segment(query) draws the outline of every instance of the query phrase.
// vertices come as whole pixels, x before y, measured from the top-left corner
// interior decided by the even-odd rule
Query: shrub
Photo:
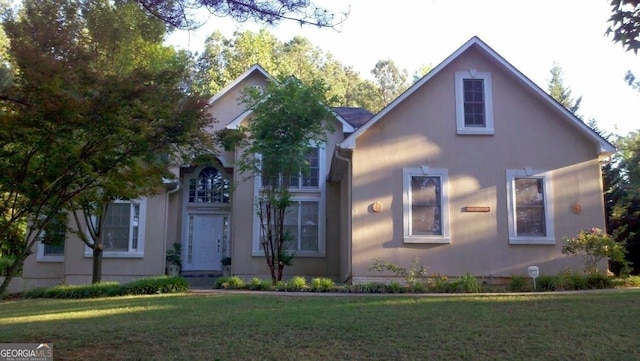
[[[307,289],[306,279],[304,277],[298,276],[293,276],[287,283],[287,288],[288,290],[299,291]]]
[[[325,292],[333,290],[333,289],[335,285],[334,281],[328,278],[313,278],[311,281],[311,289],[316,292]]]
[[[572,272],[568,271],[561,275],[562,279],[562,288],[568,290],[581,290],[587,288],[587,280],[584,274],[576,272]]]
[[[612,284],[617,287],[640,287],[640,276],[628,276],[624,277],[620,277],[613,280],[612,279]]]
[[[122,294],[131,295],[153,294],[172,293],[179,293],[188,291],[189,286],[187,282],[184,278],[177,276],[160,276],[158,277],[153,277],[136,280],[122,285]]]
[[[248,289],[254,290],[267,291],[272,289],[272,281],[270,280],[262,280],[254,276],[248,285]]]
[[[479,282],[475,276],[467,272],[463,275],[458,277],[453,283],[453,287],[455,291],[459,292],[468,293],[481,293],[481,286]]]
[[[134,295],[168,293],[173,293],[186,292],[188,289],[188,283],[182,277],[176,276],[172,277],[162,276],[154,277],[139,279],[122,285],[117,282],[105,282],[87,285],[62,285],[46,288],[38,288],[25,292],[24,298],[71,298],[73,299],[82,298],[110,297],[124,295]]]
[[[554,291],[562,289],[562,280],[560,276],[556,275],[540,275],[537,279],[536,286],[537,284],[536,291]]]
[[[447,276],[436,275],[433,279],[433,290],[434,292],[443,293],[450,293],[455,292],[455,284],[454,284],[449,280]]]
[[[401,293],[404,291],[403,286],[399,283],[395,281],[394,281],[390,283],[387,288],[388,292],[393,293]]]
[[[562,253],[573,255],[581,253],[584,265],[585,273],[601,272],[601,269],[598,267],[601,262],[608,259],[612,262],[623,264],[626,262],[625,257],[625,250],[624,245],[617,242],[609,235],[601,229],[595,228],[588,230],[583,230],[579,232],[577,236],[572,238],[568,237],[563,238],[564,243],[562,247]]]
[[[414,283],[419,279],[425,279],[429,276],[427,276],[428,267],[420,263],[418,257],[414,257],[411,264],[411,267],[407,269],[399,266],[399,265],[383,261],[378,259],[374,259],[374,264],[368,270],[373,271],[381,272],[388,271],[393,273],[399,277],[403,277],[408,284]]]
[[[612,279],[606,274],[602,272],[593,272],[586,275],[586,283],[588,288],[593,289],[598,289],[611,288],[613,284]]]
[[[507,284],[507,289],[512,292],[521,292],[525,291],[527,285],[527,281],[525,277],[520,275],[513,275]]]

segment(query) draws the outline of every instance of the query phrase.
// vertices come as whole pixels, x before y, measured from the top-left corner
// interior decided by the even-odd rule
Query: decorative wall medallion
[[[571,207],[571,211],[575,214],[580,214],[582,209],[580,204],[576,202],[574,203],[573,203]]]
[[[377,201],[376,202],[372,204],[372,210],[376,213],[377,213],[381,212],[383,208],[382,204]]]

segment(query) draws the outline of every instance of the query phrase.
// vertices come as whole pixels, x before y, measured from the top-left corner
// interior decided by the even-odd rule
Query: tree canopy
[[[627,50],[633,50],[636,54],[640,46],[640,0],[611,0],[610,4],[612,8],[612,14],[609,20],[610,25],[605,33],[613,37],[613,41],[619,43]]]

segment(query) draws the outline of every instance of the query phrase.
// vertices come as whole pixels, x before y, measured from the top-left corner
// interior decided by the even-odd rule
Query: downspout
[[[340,149],[337,143],[333,154],[336,158],[343,161],[347,163],[347,190],[348,208],[349,212],[353,211],[352,210],[352,166],[351,159],[340,155]],[[347,219],[347,249],[348,259],[347,272],[344,276],[344,283],[353,278],[352,277],[352,215],[353,214],[349,213]]]
[[[165,256],[162,260],[162,266],[161,271],[164,275],[166,268],[166,255],[167,247],[168,225],[169,199],[171,194],[173,194],[180,190],[180,184],[178,181],[175,188],[166,192],[165,203],[164,223],[163,246],[163,254]]]

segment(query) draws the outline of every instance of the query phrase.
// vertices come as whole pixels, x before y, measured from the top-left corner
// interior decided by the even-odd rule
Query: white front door
[[[222,215],[193,213],[188,216],[188,229],[186,253],[186,257],[185,270],[210,271],[221,270],[221,257],[226,238],[224,233],[226,229],[225,224],[226,216]]]

